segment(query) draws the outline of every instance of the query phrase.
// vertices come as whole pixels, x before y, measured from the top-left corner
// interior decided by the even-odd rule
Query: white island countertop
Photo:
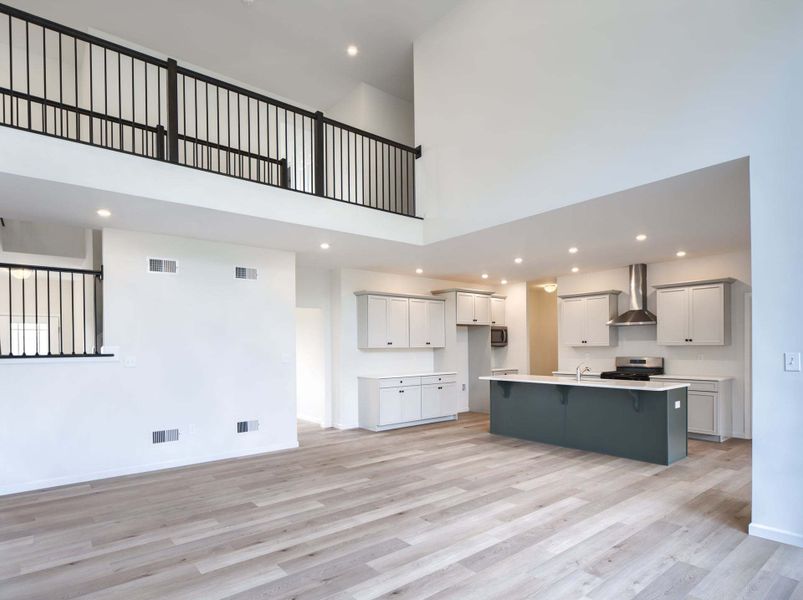
[[[613,389],[636,391],[653,391],[660,392],[683,388],[687,388],[689,384],[667,381],[635,381],[604,379],[583,379],[579,382],[572,378],[553,376],[521,375],[505,375],[503,376],[485,376],[479,377],[480,380],[521,383],[556,385]]]

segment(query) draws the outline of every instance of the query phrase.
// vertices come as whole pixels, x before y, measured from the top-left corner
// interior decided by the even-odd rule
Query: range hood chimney
[[[647,310],[647,290],[646,279],[647,269],[646,264],[634,264],[629,266],[629,282],[630,308],[631,309],[606,323],[610,326],[652,325],[657,323],[657,319],[655,315]]]

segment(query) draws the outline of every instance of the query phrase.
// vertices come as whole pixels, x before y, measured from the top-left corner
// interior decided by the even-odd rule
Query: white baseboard
[[[332,423],[334,424],[332,426],[336,429],[341,430],[358,429],[360,425],[348,425],[336,423]]]
[[[135,466],[62,476],[54,478],[37,480],[0,486],[0,496],[25,492],[38,491],[53,487],[86,483],[102,479],[138,474],[229,459],[245,457],[290,449],[299,448],[298,439],[288,444],[277,444],[241,451],[233,451],[211,456],[193,457]]]
[[[803,533],[797,533],[755,523],[750,523],[749,528],[749,534],[758,537],[803,548]]]
[[[317,424],[323,426],[321,421],[320,419],[305,415],[298,414],[297,417],[298,420],[304,421]]]

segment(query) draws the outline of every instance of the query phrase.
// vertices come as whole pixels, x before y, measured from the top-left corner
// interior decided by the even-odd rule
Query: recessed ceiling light
[[[359,50],[357,46],[352,44],[348,46],[346,50],[348,55],[352,57],[356,56],[359,52]]]
[[[101,216],[102,217],[107,218],[111,216],[111,212],[109,210],[105,209],[100,209],[96,211],[97,215]]]
[[[415,274],[421,274],[423,273],[423,269],[421,268],[416,268],[415,272],[417,273]]]
[[[576,247],[570,247],[568,251],[569,251],[570,254],[574,254],[578,252],[578,248]]]
[[[320,244],[320,248],[324,250],[326,250],[330,248],[330,245],[327,243],[325,242]]]
[[[509,282],[505,279],[502,279],[501,282],[502,285],[507,285],[508,283]]]
[[[647,238],[646,234],[640,234],[636,236],[636,240],[639,241],[643,241],[647,239]]]
[[[574,267],[570,270],[574,273],[576,273],[580,270],[579,269],[578,267]]]
[[[686,252],[681,250],[682,251],[678,251],[676,254],[677,257],[684,257],[686,256]]]
[[[482,279],[488,279],[489,275],[486,273],[484,273],[481,275]]]
[[[517,264],[521,264],[523,261],[524,260],[520,257],[516,257],[514,260],[515,263]]]

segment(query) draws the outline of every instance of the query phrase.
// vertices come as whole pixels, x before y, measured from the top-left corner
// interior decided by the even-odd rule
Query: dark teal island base
[[[491,380],[490,433],[618,456],[658,464],[669,465],[687,456],[687,391],[685,387],[662,391],[631,390],[565,385],[537,384]]]

